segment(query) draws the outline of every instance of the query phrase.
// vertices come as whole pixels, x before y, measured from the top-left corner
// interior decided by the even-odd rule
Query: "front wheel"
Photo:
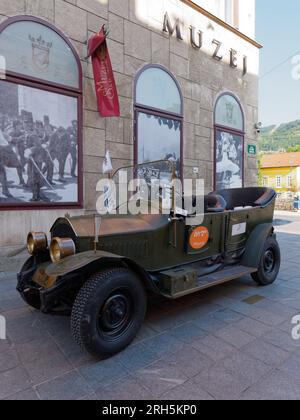
[[[72,310],[71,323],[71,328],[73,337],[80,346],[94,356],[99,357],[108,357],[118,353],[128,346],[136,336],[144,320],[146,311],[147,302],[145,289],[137,276],[129,270],[124,268],[117,268],[98,273],[89,278],[80,291],[76,299]]]
[[[281,255],[280,248],[277,241],[274,237],[269,237],[266,241],[260,264],[256,273],[252,274],[254,281],[260,285],[265,286],[273,284],[277,278],[278,274],[280,270],[281,262]]]

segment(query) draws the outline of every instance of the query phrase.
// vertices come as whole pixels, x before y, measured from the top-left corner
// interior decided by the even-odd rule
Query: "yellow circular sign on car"
[[[202,226],[197,228],[191,233],[189,242],[192,249],[199,250],[205,247],[209,240],[209,231],[206,227]]]

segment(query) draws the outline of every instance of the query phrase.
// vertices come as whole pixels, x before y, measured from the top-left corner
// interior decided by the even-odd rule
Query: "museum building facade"
[[[216,189],[257,185],[257,161],[255,154],[257,141],[259,45],[254,39],[255,15],[255,1],[223,0],[208,1],[170,0],[0,0],[0,255],[4,255],[24,244],[28,232],[32,229],[48,231],[55,218],[68,213],[76,215],[95,212],[97,196],[96,185],[103,176],[103,162],[108,151],[114,168],[172,157],[177,161],[181,178],[204,178],[206,192]],[[120,103],[120,117],[103,118],[98,111],[92,63],[87,56],[87,40],[99,31],[104,24],[109,31],[107,42]]]

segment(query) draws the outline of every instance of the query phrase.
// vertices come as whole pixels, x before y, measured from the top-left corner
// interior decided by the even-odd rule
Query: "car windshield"
[[[174,179],[178,179],[180,173],[180,169],[177,162],[172,160],[161,160],[133,165],[123,167],[114,172],[111,178],[117,189],[117,197],[113,206],[118,210],[128,203],[131,198],[135,197],[136,200],[145,201],[152,205],[155,200],[159,208],[161,207],[161,200],[169,200],[170,202],[171,197],[170,193],[171,189],[171,184]]]

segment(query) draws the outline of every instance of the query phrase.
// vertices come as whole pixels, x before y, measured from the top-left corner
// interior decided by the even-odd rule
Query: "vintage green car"
[[[168,214],[108,215],[101,218],[100,232],[95,231],[95,216],[69,217],[59,218],[52,227],[50,247],[45,233],[29,233],[27,246],[31,256],[19,273],[17,290],[28,304],[46,314],[71,315],[71,332],[77,343],[96,357],[108,357],[121,351],[133,341],[144,320],[147,304],[147,293],[153,292],[169,299],[176,299],[250,274],[258,284],[264,286],[272,284],[276,279],[280,269],[281,257],[273,225],[273,218],[276,194],[273,190],[265,188],[245,188],[225,190],[212,193],[205,197],[205,212],[203,223],[199,225],[195,214],[195,225],[187,224],[184,213],[177,214],[175,208]]]

